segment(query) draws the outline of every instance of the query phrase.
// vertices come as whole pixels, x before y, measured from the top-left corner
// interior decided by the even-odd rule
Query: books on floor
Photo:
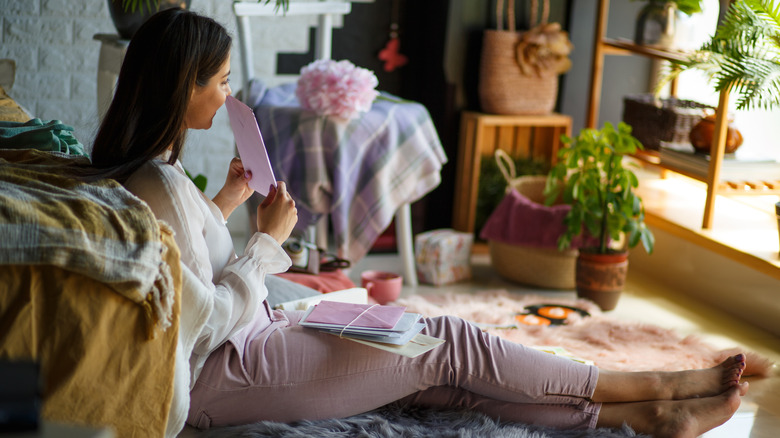
[[[300,325],[385,350],[410,357],[414,357],[442,344],[443,340],[424,335],[420,333],[426,326],[422,319],[422,315],[405,311],[405,307],[325,301],[321,301],[307,310],[300,321]]]
[[[780,161],[770,158],[742,155],[738,153],[725,154],[720,169],[720,181],[780,181]],[[662,143],[658,153],[661,163],[697,176],[706,177],[708,173],[711,159],[710,155],[694,152],[691,146],[689,150]]]

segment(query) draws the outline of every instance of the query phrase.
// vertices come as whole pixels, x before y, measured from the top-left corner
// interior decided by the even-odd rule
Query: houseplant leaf
[[[620,241],[625,235],[627,247],[631,248],[641,243],[650,254],[653,249],[654,240],[650,231],[644,224],[644,209],[640,198],[634,191],[640,182],[632,170],[624,167],[623,158],[642,148],[641,143],[631,135],[631,126],[621,122],[616,128],[608,121],[601,130],[584,128],[575,140],[565,136],[561,139],[566,145],[559,153],[559,161],[548,174],[545,190],[546,203],[550,206],[560,193],[564,203],[572,206],[564,221],[566,230],[559,240],[559,249],[563,250],[570,247],[574,238],[585,233],[596,238],[599,242],[596,253],[608,253],[610,241]]]

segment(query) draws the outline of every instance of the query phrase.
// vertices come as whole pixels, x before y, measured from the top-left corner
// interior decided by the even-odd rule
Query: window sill
[[[706,193],[706,184],[675,174],[670,174],[662,180],[656,172],[641,170],[638,174],[640,178],[639,194],[643,200],[646,212],[646,222],[652,227],[660,229],[774,278],[780,280],[780,244],[774,206],[780,199],[777,195],[718,195],[715,202],[713,227],[709,229],[701,229]]]

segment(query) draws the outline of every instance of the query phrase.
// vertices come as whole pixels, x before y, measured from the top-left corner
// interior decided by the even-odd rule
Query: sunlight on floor
[[[672,290],[640,274],[630,272],[627,286],[616,309],[607,313],[613,317],[649,323],[672,329],[683,335],[695,335],[720,348],[741,347],[760,354],[776,362],[780,362],[780,338],[750,325],[727,314],[685,297],[683,291]],[[775,438],[780,430],[780,377],[773,376],[768,378],[750,378],[750,391],[743,399],[740,409],[727,423],[703,435],[706,438]],[[476,253],[472,258],[473,276],[472,281],[439,287],[421,285],[414,288],[404,286],[403,295],[451,292],[470,293],[490,289],[505,289],[511,292],[540,294],[552,297],[577,297],[574,291],[551,291],[529,288],[503,280],[495,274],[490,265],[489,255]],[[349,272],[349,276],[356,284],[360,284],[360,272],[370,269],[380,269],[401,272],[401,262],[396,254],[370,255],[355,265]]]

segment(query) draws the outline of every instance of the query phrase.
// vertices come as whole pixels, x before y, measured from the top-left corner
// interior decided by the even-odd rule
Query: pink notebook
[[[248,183],[249,187],[266,197],[271,185],[276,186],[276,182],[267,151],[262,138],[257,121],[251,108],[232,96],[228,96],[225,103],[239,154],[246,171],[251,171],[252,177]]]
[[[367,304],[359,304],[325,301],[320,301],[306,317],[306,322],[322,324],[332,324],[344,326],[368,328],[393,329],[405,312],[405,307],[395,306],[384,306],[376,305],[367,311],[365,310],[373,305]]]

